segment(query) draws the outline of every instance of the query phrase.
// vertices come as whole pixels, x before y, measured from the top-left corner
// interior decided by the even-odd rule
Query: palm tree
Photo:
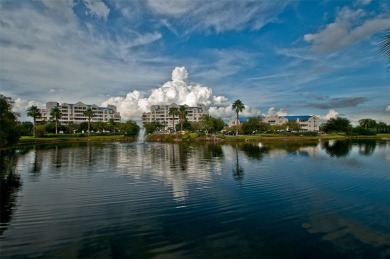
[[[186,119],[188,117],[186,117],[188,113],[186,107],[182,105],[178,110],[178,114],[180,122],[181,127],[181,131],[183,131],[183,123]]]
[[[57,135],[58,133],[58,122],[60,118],[61,120],[62,114],[61,110],[57,107],[56,107],[52,108],[52,109],[50,113],[51,117],[55,120],[55,131]]]
[[[381,52],[383,52],[383,53],[388,60],[389,64],[388,68],[390,71],[390,29],[387,29],[384,35],[383,39],[380,43],[380,47],[379,47]]]
[[[236,136],[238,135],[239,113],[240,112],[242,112],[245,108],[244,104],[240,101],[242,100],[237,99],[233,104],[232,107],[235,111],[237,116],[236,117]]]
[[[33,105],[27,109],[27,116],[32,117],[33,117],[33,137],[37,136],[36,135],[35,133],[36,125],[36,118],[38,118],[42,116],[42,115],[39,108],[37,106]]]
[[[175,126],[174,119],[175,121],[175,116],[179,114],[179,112],[178,108],[174,107],[171,107],[169,110],[169,115],[172,115],[173,119],[173,127],[175,131]]]
[[[86,116],[88,120],[88,137],[90,133],[90,125],[91,119],[94,115],[94,114],[91,108],[87,109],[84,113],[84,116]]]

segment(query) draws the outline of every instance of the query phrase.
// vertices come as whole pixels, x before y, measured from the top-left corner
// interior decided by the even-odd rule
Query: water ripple
[[[321,151],[322,146],[299,147],[298,151],[279,147],[273,149],[265,145],[260,146],[173,144],[152,143],[140,145],[133,143],[121,143],[93,144],[89,143],[72,148],[38,149],[21,154],[18,163],[14,165],[21,177],[23,184],[17,196],[17,207],[9,222],[1,222],[0,229],[5,232],[0,236],[2,257],[116,257],[138,258],[151,257],[264,257],[279,258],[294,257],[301,258],[322,252],[319,257],[330,258],[353,254],[358,257],[383,258],[390,254],[389,242],[390,224],[388,216],[390,212],[390,175],[387,170],[388,162],[383,159],[383,149],[389,151],[390,146],[381,146],[367,156],[362,156],[362,145],[352,145],[348,156],[339,153],[330,146],[326,146],[333,156]]]

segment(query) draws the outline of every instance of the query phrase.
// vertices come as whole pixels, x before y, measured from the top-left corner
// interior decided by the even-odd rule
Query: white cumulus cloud
[[[269,116],[274,115],[283,116],[287,116],[287,111],[285,109],[281,108],[280,108],[278,112],[277,110],[276,112],[275,107],[271,107],[268,109],[268,113],[267,115]]]
[[[19,113],[22,116],[18,119],[21,121],[29,120],[26,113],[26,110],[33,105],[37,106],[39,108],[45,108],[45,104],[40,103],[40,102],[22,99],[23,98],[16,98],[14,101],[12,109],[12,111]]]
[[[336,111],[332,109],[330,110],[329,111],[327,115],[325,115],[325,117],[328,121],[329,119],[338,117],[339,113]]]
[[[196,106],[199,104],[204,104],[208,109],[209,114],[212,116],[225,118],[234,116],[234,112],[231,107],[232,103],[224,96],[214,96],[211,88],[201,85],[201,84],[188,81],[188,73],[185,67],[177,67],[173,70],[171,80],[167,81],[160,87],[156,89],[152,89],[150,93],[143,92],[135,90],[129,93],[124,97],[112,97],[101,104],[104,106],[111,104],[116,105],[124,120],[130,119],[137,120],[141,118],[143,112],[149,112],[151,105],[168,105],[174,103],[181,105]],[[260,112],[258,109],[246,106],[241,115],[246,116],[259,116]]]

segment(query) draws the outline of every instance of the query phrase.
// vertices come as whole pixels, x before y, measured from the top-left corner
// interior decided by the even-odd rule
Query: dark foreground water
[[[43,258],[249,258],[390,258],[390,141],[330,141],[328,142],[263,144],[203,145],[146,143],[110,143],[39,146],[1,152],[1,203],[0,258],[38,257]]]

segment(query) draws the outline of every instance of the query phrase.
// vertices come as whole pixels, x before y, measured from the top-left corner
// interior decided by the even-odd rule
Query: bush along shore
[[[390,139],[390,134],[379,134],[372,136],[361,136],[357,135],[353,136],[349,136],[344,134],[319,134],[311,132],[306,133],[292,134],[267,134],[245,135],[241,135],[235,136],[220,134],[210,134],[186,133],[166,134],[162,134],[154,133],[150,134],[146,137],[146,141],[155,142],[223,142],[239,142],[282,141],[303,141],[307,140],[330,139]]]

